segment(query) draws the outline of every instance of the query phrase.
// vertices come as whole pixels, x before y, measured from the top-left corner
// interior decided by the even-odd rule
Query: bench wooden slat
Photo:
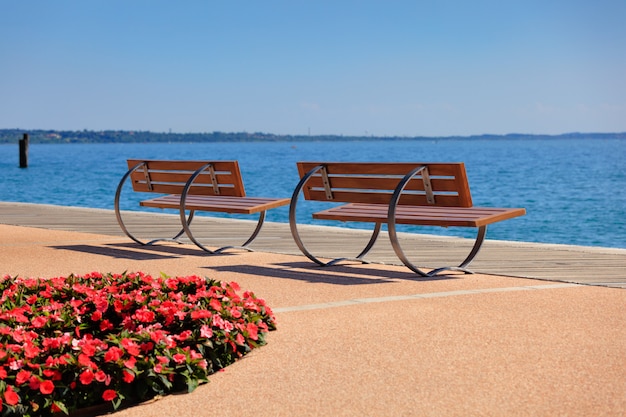
[[[396,223],[405,224],[443,226],[478,227],[504,220],[524,215],[526,210],[519,208],[492,208],[484,207],[476,208],[440,207],[428,207],[398,206],[396,212]],[[384,204],[348,204],[328,209],[313,214],[314,219],[325,220],[368,222],[388,222],[388,206]]]
[[[196,171],[175,171],[167,172],[150,170],[150,179],[152,183],[166,183],[179,184],[184,187],[188,179]],[[238,179],[236,175],[231,172],[220,171],[215,174],[220,184],[232,185],[233,186],[238,183]],[[212,179],[210,173],[206,171],[197,176],[193,184],[212,184]],[[132,181],[143,182],[147,182],[143,170],[138,170],[131,174]]]
[[[351,203],[360,203],[389,204],[391,197],[391,193],[378,193],[370,192],[348,191],[344,192],[334,191],[333,195],[336,201]],[[420,195],[414,194],[403,194],[399,203],[401,205],[428,205],[425,194]],[[458,206],[458,197],[453,195],[437,195],[435,198],[437,206],[450,207],[454,207]],[[309,190],[309,199],[319,201],[327,201],[323,190],[318,191],[314,190]]]
[[[306,161],[297,163],[301,177],[315,167],[319,165],[325,165],[329,171],[336,174],[365,175],[379,174],[404,176],[411,170],[417,166],[424,165],[429,165],[430,175],[441,176],[464,176],[465,170],[463,162],[448,162],[444,163],[436,162],[395,162],[391,163],[379,162],[318,162]]]
[[[130,159],[126,161],[129,169],[142,162],[146,162],[151,170],[156,170],[173,171],[178,170],[191,172],[195,171],[204,165],[210,162],[214,165],[216,171],[238,172],[239,168],[238,161],[218,160],[220,161],[190,160],[152,160]]]
[[[248,197],[214,196],[187,196],[186,203],[186,208],[190,210],[220,212],[236,214],[252,214],[289,204],[289,198],[282,199],[270,198]],[[140,205],[146,207],[160,208],[179,209],[180,205],[180,195],[168,195],[141,201]]]
[[[185,185],[181,186],[173,184],[161,184],[153,185],[152,190],[149,189],[147,184],[135,184],[134,190],[138,192],[149,192],[165,194],[180,194]],[[208,186],[192,186],[189,190],[189,195],[204,195],[208,196],[215,195],[213,188]],[[225,187],[219,186],[221,196],[232,196],[241,197],[241,196],[234,187]]]
[[[380,177],[348,176],[342,177],[336,176],[332,176],[330,180],[332,188],[342,189],[345,188],[353,188],[366,190],[371,189],[388,190],[392,192],[396,187],[403,176],[386,176]],[[451,177],[444,178],[440,177],[431,178],[431,186],[435,192],[456,192],[458,188],[457,181]],[[421,177],[417,177],[409,181],[404,190],[424,190],[424,184]],[[321,176],[312,176],[306,185],[311,188],[324,188]]]

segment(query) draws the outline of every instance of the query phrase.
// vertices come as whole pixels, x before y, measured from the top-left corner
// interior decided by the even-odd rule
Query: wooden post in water
[[[24,138],[19,140],[19,163],[20,168],[27,168],[28,166],[28,150],[29,136],[26,132],[23,136],[23,137]]]

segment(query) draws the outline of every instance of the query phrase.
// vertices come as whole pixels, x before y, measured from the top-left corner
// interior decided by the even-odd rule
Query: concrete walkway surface
[[[183,416],[626,416],[626,293],[624,289],[481,274],[469,275],[454,274],[424,280],[399,265],[349,265],[321,269],[302,256],[261,252],[232,252],[211,257],[192,246],[163,245],[143,248],[122,237],[0,224],[0,274],[49,277],[72,273],[142,271],[153,274],[183,275],[196,274],[225,281],[234,281],[267,301],[276,313],[278,329],[270,334],[267,344],[217,374],[191,394],[174,395],[113,413],[119,417]]]

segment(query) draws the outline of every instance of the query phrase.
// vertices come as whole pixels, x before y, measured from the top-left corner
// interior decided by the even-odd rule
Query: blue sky
[[[79,130],[147,130],[159,132],[261,132],[281,134],[323,134],[393,136],[434,136],[519,133],[552,134],[571,132],[626,132],[626,0],[480,0],[468,1],[344,0],[238,1],[86,0],[0,0],[0,128]]]

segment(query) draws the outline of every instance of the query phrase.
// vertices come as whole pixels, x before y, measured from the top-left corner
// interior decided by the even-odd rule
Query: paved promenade
[[[626,293],[619,285],[620,273],[580,285],[568,278],[569,260],[560,252],[574,252],[578,270],[586,267],[585,257],[620,266],[624,259],[623,251],[555,247],[557,255],[536,256],[527,246],[537,252],[550,252],[553,246],[514,245],[507,259],[495,259],[495,249],[485,246],[474,263],[475,275],[452,274],[435,278],[421,279],[402,266],[375,264],[321,268],[313,265],[281,237],[283,225],[270,224],[254,245],[258,252],[231,252],[216,256],[207,255],[190,245],[138,246],[119,233],[109,211],[0,203],[0,271],[8,274],[26,276],[52,276],[95,271],[116,272],[140,270],[154,274],[184,275],[196,274],[239,283],[243,289],[252,290],[275,310],[279,329],[269,335],[268,344],[217,374],[191,394],[174,395],[113,413],[120,417],[188,416],[625,416],[626,412]],[[551,265],[549,273],[537,279],[517,277],[516,263],[535,264],[544,260]],[[322,228],[324,243],[335,240],[335,231]],[[238,230],[231,224],[221,236],[212,235],[218,241]],[[372,255],[386,260],[388,250],[383,247]],[[145,229],[157,229],[142,216]],[[486,273],[489,267],[504,271]],[[355,232],[350,239],[360,238]]]
[[[499,241],[490,240],[488,231],[486,241],[470,268],[476,272],[499,275],[626,288],[626,249],[606,248]],[[111,210],[0,202],[0,223],[62,230],[79,231],[116,236],[124,236]],[[432,268],[459,263],[469,253],[473,240],[410,234],[399,237],[408,256],[421,267]],[[300,231],[306,244],[316,255],[332,257],[339,256],[356,256],[368,241],[371,232],[344,228],[303,226]],[[193,226],[194,233],[207,245],[242,244],[254,229],[254,222],[196,217]],[[137,236],[148,239],[173,236],[180,230],[178,215],[166,214],[150,214],[131,212],[124,215],[125,222]],[[261,233],[252,245],[255,250],[264,252],[301,255],[290,233],[288,224],[266,222]],[[367,258],[372,261],[395,265],[402,265],[393,250],[385,233],[381,233],[377,243]],[[194,252],[195,246],[184,246]]]

